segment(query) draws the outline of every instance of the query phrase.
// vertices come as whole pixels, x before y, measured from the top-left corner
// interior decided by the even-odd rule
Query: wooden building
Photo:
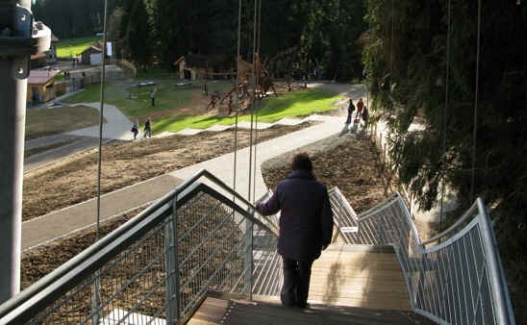
[[[47,64],[52,64],[57,62],[57,45],[59,41],[59,40],[52,32],[51,39],[51,43],[50,48],[49,50],[45,52],[46,56],[46,60]]]
[[[97,44],[93,44],[82,52],[81,55],[81,63],[84,65],[101,65],[102,63],[102,45]]]
[[[228,57],[221,55],[210,55],[188,54],[179,58],[174,64],[179,67],[179,77],[182,79],[189,79],[193,80],[210,77],[216,75],[226,75],[225,71],[232,70],[233,63],[228,62]]]
[[[61,72],[58,70],[31,70],[28,78],[27,97],[27,102],[38,103],[44,103],[55,99],[56,91],[54,85],[55,80],[54,77]]]

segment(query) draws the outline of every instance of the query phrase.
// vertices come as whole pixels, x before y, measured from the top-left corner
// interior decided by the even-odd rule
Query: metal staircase
[[[282,281],[281,260],[276,252],[278,216],[267,218],[257,214],[253,205],[207,171],[201,171],[132,219],[0,307],[0,324],[179,324],[187,322],[198,311],[202,314],[212,294],[235,296],[248,301],[277,299]],[[358,217],[337,188],[329,194],[338,231],[346,243],[326,252],[313,269],[328,280],[327,284],[313,275],[313,289],[324,293],[331,289],[339,292],[341,300],[331,301],[322,294],[315,300],[316,308],[331,308],[334,313],[349,294],[359,296],[366,293],[355,284],[331,286],[334,279],[357,279],[368,259],[352,262],[362,251],[377,254],[378,261],[369,268],[378,273],[379,293],[369,300],[382,300],[382,291],[397,273],[400,278],[400,300],[415,312],[441,324],[515,324],[490,224],[481,200],[451,229],[428,242],[421,243],[403,200],[398,195]],[[341,264],[341,274],[330,268]],[[424,248],[440,239],[441,243],[429,248]],[[379,272],[384,265],[391,273]],[[265,305],[268,311],[274,306]]]

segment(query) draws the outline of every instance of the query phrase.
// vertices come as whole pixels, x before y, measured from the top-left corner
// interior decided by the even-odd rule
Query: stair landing
[[[382,249],[377,247],[342,245],[334,244],[323,251],[321,257],[314,262],[312,269],[312,274],[310,283],[309,302],[330,305],[379,309],[411,310],[408,292],[397,257],[391,247]]]

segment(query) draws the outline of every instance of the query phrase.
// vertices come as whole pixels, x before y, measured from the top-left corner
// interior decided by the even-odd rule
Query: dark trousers
[[[352,116],[352,112],[348,111],[348,116],[346,122],[346,124],[350,124],[351,122]]]
[[[283,257],[283,262],[284,282],[281,291],[281,300],[284,305],[289,306],[295,306],[305,307],[308,297],[311,272],[313,261],[300,262]]]

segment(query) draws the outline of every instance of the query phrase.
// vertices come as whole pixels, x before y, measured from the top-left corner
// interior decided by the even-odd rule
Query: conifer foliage
[[[450,73],[447,82],[448,1],[369,0],[367,17],[371,27],[368,32],[368,44],[364,54],[365,63],[369,72],[369,85],[375,99],[376,115],[388,118],[393,134],[391,155],[402,182],[409,186],[424,208],[429,209],[441,196],[441,183],[443,179],[456,196],[460,208],[451,216],[457,216],[471,204],[476,197],[482,197],[488,205],[499,240],[500,253],[505,263],[516,313],[525,313],[524,291],[526,287],[524,271],[527,267],[524,250],[527,245],[526,221],[527,196],[527,58],[524,45],[527,32],[527,2],[510,0],[482,1],[479,62],[479,84],[477,100],[477,117],[475,121],[478,29],[478,1],[451,0]],[[421,132],[408,132],[411,122],[425,124],[426,130]],[[473,170],[474,127],[476,127],[475,166]],[[472,196],[472,172],[476,175]],[[446,88],[447,84],[449,89],[447,104]]]

